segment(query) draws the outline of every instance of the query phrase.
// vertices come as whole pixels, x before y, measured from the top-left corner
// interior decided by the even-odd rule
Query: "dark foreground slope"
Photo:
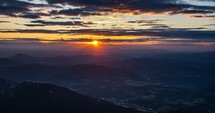
[[[15,88],[11,88],[6,91],[7,92],[2,92],[0,95],[0,113],[142,113],[139,111],[133,110],[118,106],[106,101],[98,99],[96,99],[86,96],[80,94],[72,91],[66,88],[56,86],[56,85],[40,83],[25,82],[23,83],[18,85],[17,84]]]

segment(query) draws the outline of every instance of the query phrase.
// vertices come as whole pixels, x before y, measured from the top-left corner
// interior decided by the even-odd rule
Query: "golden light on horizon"
[[[91,43],[96,46],[100,43],[96,40],[95,40]]]

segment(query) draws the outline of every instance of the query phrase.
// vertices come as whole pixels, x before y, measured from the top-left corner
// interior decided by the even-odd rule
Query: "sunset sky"
[[[215,40],[215,0],[0,0],[0,37],[1,41],[34,41],[43,42],[54,41],[77,42],[85,42],[97,40],[104,44],[109,43],[145,44],[184,44],[191,43],[207,45],[214,44]]]

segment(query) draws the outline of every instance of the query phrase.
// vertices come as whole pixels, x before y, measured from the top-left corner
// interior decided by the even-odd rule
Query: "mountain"
[[[109,95],[117,95],[122,92],[119,92],[123,89],[126,89],[124,82],[124,81],[129,80],[134,80],[138,79],[139,75],[135,73],[126,70],[120,69],[115,68],[107,66],[92,64],[83,64],[75,65],[68,67],[59,67],[42,64],[31,64],[27,65],[21,65],[17,66],[9,67],[0,71],[1,74],[0,77],[5,79],[12,80],[18,82],[22,82],[28,80],[36,82],[47,82],[52,83],[69,88],[73,89],[73,90],[81,92],[84,94],[92,96],[101,98],[105,97],[109,97]],[[114,89],[121,89],[121,90],[112,90]]]
[[[178,60],[193,61],[197,62],[210,63],[215,63],[215,58],[214,60],[215,55],[215,51],[211,51],[209,52],[198,52],[194,53],[196,52],[190,53],[175,53],[160,55],[152,56],[155,58],[169,58]]]
[[[16,82],[15,84],[15,82],[3,79],[0,78],[0,94],[1,94],[10,89],[15,87],[17,84]]]
[[[213,79],[215,78],[214,73],[215,75],[215,70],[214,63],[205,63],[204,60],[202,62],[198,61],[199,62],[185,59],[169,58],[131,58],[129,59],[123,60],[118,63],[117,66],[122,68],[125,69],[136,72],[141,75],[148,77],[151,81],[156,82],[158,82],[168,84],[168,83],[185,86],[186,85],[191,85],[193,86],[204,85],[202,86],[214,84]]]
[[[65,87],[89,96],[105,99],[118,105],[127,106],[152,113],[156,112],[161,113],[167,113],[167,111],[183,111],[187,113],[210,113],[215,112],[214,105],[214,89],[215,69],[213,59],[214,59],[213,52],[209,53],[187,53],[169,54],[163,55],[142,57],[142,56],[123,58],[119,58],[113,61],[114,58],[109,57],[101,59],[101,57],[94,57],[94,59],[90,56],[77,56],[71,57],[67,56],[53,57],[41,57],[11,58],[5,58],[5,65],[0,65],[0,78],[22,82],[26,80],[29,80],[33,82],[47,83],[51,83]],[[3,80],[6,85],[2,85],[5,89],[1,93],[13,97],[14,90],[10,90],[12,93],[10,95],[5,93],[8,87],[10,89],[10,85],[7,85],[7,80]],[[31,97],[28,102],[35,101]],[[19,63],[10,63],[10,60],[14,61]],[[105,62],[109,60],[111,62]]]
[[[1,73],[1,78],[3,78],[16,81],[18,82],[22,82],[26,80],[37,81],[42,81],[46,82],[50,80],[51,78],[53,81],[52,75],[64,72],[66,70],[62,67],[59,67],[46,65],[42,64],[29,64],[25,65],[21,65],[8,67],[0,71]]]
[[[0,58],[0,66],[7,66],[14,65],[18,64],[17,60],[5,58]]]
[[[22,64],[45,64],[54,65],[65,66],[69,66],[79,64],[102,64],[113,61],[118,60],[120,60],[117,57],[107,56],[86,55],[68,56],[63,56],[45,57],[32,56],[25,54],[19,53],[9,57],[3,57],[2,59],[5,59],[18,61],[20,61],[16,63],[19,65]],[[1,60],[0,61],[1,63]]]
[[[24,59],[22,60],[26,59],[24,60],[32,58],[30,55],[20,53],[19,53],[15,54],[16,55],[9,57],[12,59]]]
[[[113,80],[118,79],[129,79],[134,78],[139,76],[136,73],[128,71],[121,69],[119,69],[107,66],[92,64],[82,64],[78,65],[74,65],[66,69],[68,70],[57,77],[63,78],[69,80],[67,79],[73,80],[71,79],[76,80],[86,79],[95,80],[105,80],[109,79]]]
[[[92,98],[72,91],[66,88],[60,87],[52,84],[40,83],[25,82],[18,85],[14,88],[12,88],[6,92],[0,95],[0,112],[3,113],[142,113],[142,112],[127,108],[122,107],[103,100],[99,99]]]
[[[28,64],[26,65],[20,65],[16,66],[8,67],[4,69],[0,70],[1,74],[1,78],[3,78],[20,82],[27,80],[43,82],[64,81],[68,81],[77,80],[79,81],[83,79],[94,80],[104,80],[109,79],[113,80],[118,79],[116,80],[125,79],[134,79],[139,76],[136,73],[129,71],[121,69],[117,69],[112,67],[100,65],[92,64],[83,64],[75,65],[68,67],[61,67],[48,65],[42,64]]]

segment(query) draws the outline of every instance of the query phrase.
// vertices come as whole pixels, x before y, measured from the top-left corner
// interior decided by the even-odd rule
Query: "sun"
[[[98,45],[98,41],[95,40],[91,43],[96,46]]]

